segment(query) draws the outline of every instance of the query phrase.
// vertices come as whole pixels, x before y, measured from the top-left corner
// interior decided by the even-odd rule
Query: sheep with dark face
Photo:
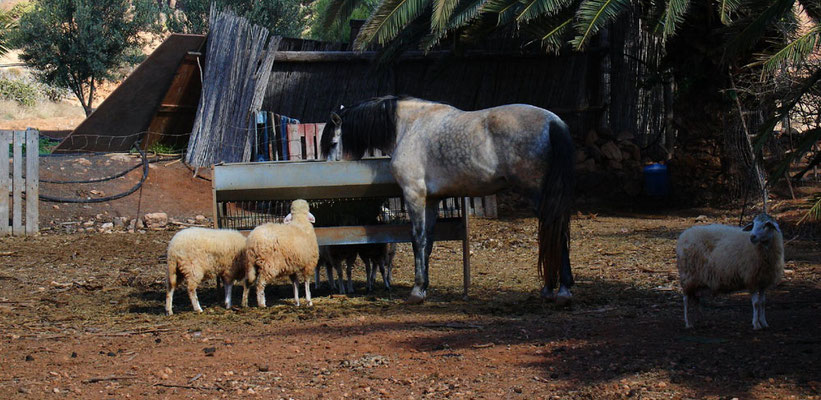
[[[755,330],[769,327],[764,314],[765,290],[775,285],[783,277],[784,265],[784,253],[783,236],[777,222],[769,215],[761,214],[756,216],[753,222],[743,228],[723,225],[711,225],[691,227],[683,232],[678,239],[676,251],[680,282],[684,296],[684,311],[685,327],[691,328],[692,324],[688,315],[688,306],[696,304],[701,295],[711,293],[728,293],[743,290],[748,290],[752,294],[753,316],[752,323]]]

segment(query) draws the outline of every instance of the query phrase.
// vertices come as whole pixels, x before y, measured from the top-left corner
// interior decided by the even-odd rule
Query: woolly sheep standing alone
[[[264,288],[267,284],[282,276],[289,276],[293,284],[295,303],[299,307],[298,280],[303,279],[305,286],[305,293],[308,306],[312,306],[310,291],[310,277],[318,262],[318,248],[316,236],[312,225],[316,220],[309,210],[309,204],[304,200],[294,200],[291,205],[291,212],[285,219],[284,224],[266,223],[255,228],[248,236],[246,251],[246,273],[248,282],[243,293],[243,306],[247,306],[248,287],[255,284],[258,306],[266,307]]]
[[[775,285],[782,278],[784,267],[784,259],[783,236],[777,223],[769,215],[761,214],[756,216],[753,222],[743,228],[721,225],[712,225],[691,227],[683,232],[678,239],[676,251],[680,281],[684,296],[684,312],[685,326],[690,329],[692,325],[688,315],[688,306],[692,303],[697,303],[700,296],[706,293],[726,293],[743,290],[748,290],[752,294],[753,316],[752,323],[755,330],[769,327],[764,314],[765,290]]]
[[[231,307],[231,295],[234,280],[244,280],[245,272],[245,264],[244,260],[246,239],[239,231],[212,229],[194,227],[183,230],[175,234],[169,244],[167,254],[167,291],[165,308],[167,315],[172,315],[173,293],[178,283],[178,276],[182,276],[185,281],[193,309],[198,312],[202,312],[196,293],[196,289],[203,279],[215,276],[224,283],[226,309]]]

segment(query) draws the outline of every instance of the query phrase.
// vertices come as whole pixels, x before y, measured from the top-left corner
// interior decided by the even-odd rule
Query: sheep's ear
[[[308,214],[308,218],[311,223],[314,224],[316,222],[315,218],[313,214],[309,212]]]
[[[286,224],[289,224],[292,220],[292,214],[290,213],[285,217],[283,222]]]
[[[753,229],[754,225],[752,222],[748,224],[741,230],[746,231],[751,231]]]
[[[777,222],[773,221],[769,221],[765,224],[772,229],[776,230],[777,232],[781,233],[780,227]]]

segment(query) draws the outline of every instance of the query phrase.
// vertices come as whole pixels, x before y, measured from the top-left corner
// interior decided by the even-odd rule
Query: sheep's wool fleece
[[[678,239],[676,253],[681,286],[685,294],[691,295],[701,288],[707,288],[716,293],[724,293],[747,289],[751,291],[769,288],[781,279],[784,269],[783,246],[783,236],[776,231],[768,244],[753,244],[750,240],[750,233],[739,228],[725,225],[695,226],[684,231]]]
[[[279,277],[297,274],[303,278],[311,276],[319,258],[318,247],[315,233],[311,224],[307,218],[307,203],[304,213],[295,213],[292,206],[293,221],[288,225],[269,223],[263,224],[254,229],[249,235],[247,244],[248,262],[253,263],[259,268],[258,274],[264,281],[269,282]]]
[[[244,274],[243,258],[246,241],[245,237],[238,231],[223,229],[224,230],[193,227],[181,231],[174,235],[168,246],[168,261],[170,266],[175,262],[182,275],[189,277],[203,278],[227,272],[235,279],[240,279]]]

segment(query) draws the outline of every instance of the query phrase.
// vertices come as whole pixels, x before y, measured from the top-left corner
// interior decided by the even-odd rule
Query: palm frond
[[[549,52],[557,53],[564,47],[567,42],[567,39],[572,31],[572,26],[573,18],[572,16],[554,25],[549,29],[545,30],[538,38],[541,46]]]
[[[324,29],[329,29],[338,23],[343,22],[349,18],[353,14],[354,10],[362,4],[363,0],[330,0],[321,21],[318,21]]]
[[[816,25],[806,33],[793,40],[780,50],[766,59],[763,64],[762,73],[770,73],[776,71],[783,65],[787,63],[797,64],[806,60],[817,48],[821,47],[821,25]]]
[[[434,0],[433,7],[433,11],[431,19],[431,33],[435,35],[446,31],[449,22],[454,10],[459,2],[459,0]]]
[[[572,43],[577,50],[581,50],[596,33],[607,24],[613,21],[622,13],[629,9],[631,5],[631,0],[585,0],[579,6],[576,16],[576,21],[574,24],[577,34]]]
[[[732,22],[731,15],[739,8],[740,4],[740,0],[718,0],[718,9],[721,22],[725,25],[730,25]]]
[[[562,10],[566,8],[573,0],[526,0],[522,9],[517,15],[516,18],[517,22],[521,23],[531,20],[540,16],[550,16],[558,14]]]
[[[779,178],[784,177],[791,164],[796,161],[813,148],[811,147],[821,139],[821,128],[814,128],[804,132],[803,136],[799,141],[794,151],[787,153],[784,158],[772,169],[770,176]]]
[[[657,30],[661,30],[663,40],[673,36],[677,27],[683,23],[685,14],[689,6],[690,0],[669,0],[660,18]]]
[[[354,46],[356,50],[363,50],[369,45],[375,41],[381,44],[385,44],[393,39],[416,18],[426,9],[431,0],[383,0],[361,29],[359,34],[356,39]]]
[[[810,204],[812,204],[811,208],[807,212],[797,223],[797,225],[808,219],[821,220],[821,193],[815,193],[809,200]]]
[[[818,0],[798,0],[798,2],[802,7],[806,13],[815,23],[819,23],[821,20],[821,3],[818,2]]]
[[[461,2],[453,12],[447,24],[446,28],[439,31],[432,30],[430,34],[423,38],[419,45],[421,50],[428,51],[438,44],[450,32],[461,28],[473,21],[480,15],[480,11],[482,6],[490,0],[475,0],[471,2]],[[435,18],[435,8],[432,17]]]
[[[732,37],[726,47],[726,51],[731,54],[736,53],[740,53],[754,47],[767,32],[768,27],[775,21],[779,20],[786,14],[791,12],[795,0],[772,0],[770,4],[764,9],[750,22],[737,34]]]
[[[517,12],[521,7],[521,3],[517,0],[490,0],[483,5],[480,11],[483,14],[498,14],[497,25],[499,26],[508,24],[514,19],[517,14]]]

